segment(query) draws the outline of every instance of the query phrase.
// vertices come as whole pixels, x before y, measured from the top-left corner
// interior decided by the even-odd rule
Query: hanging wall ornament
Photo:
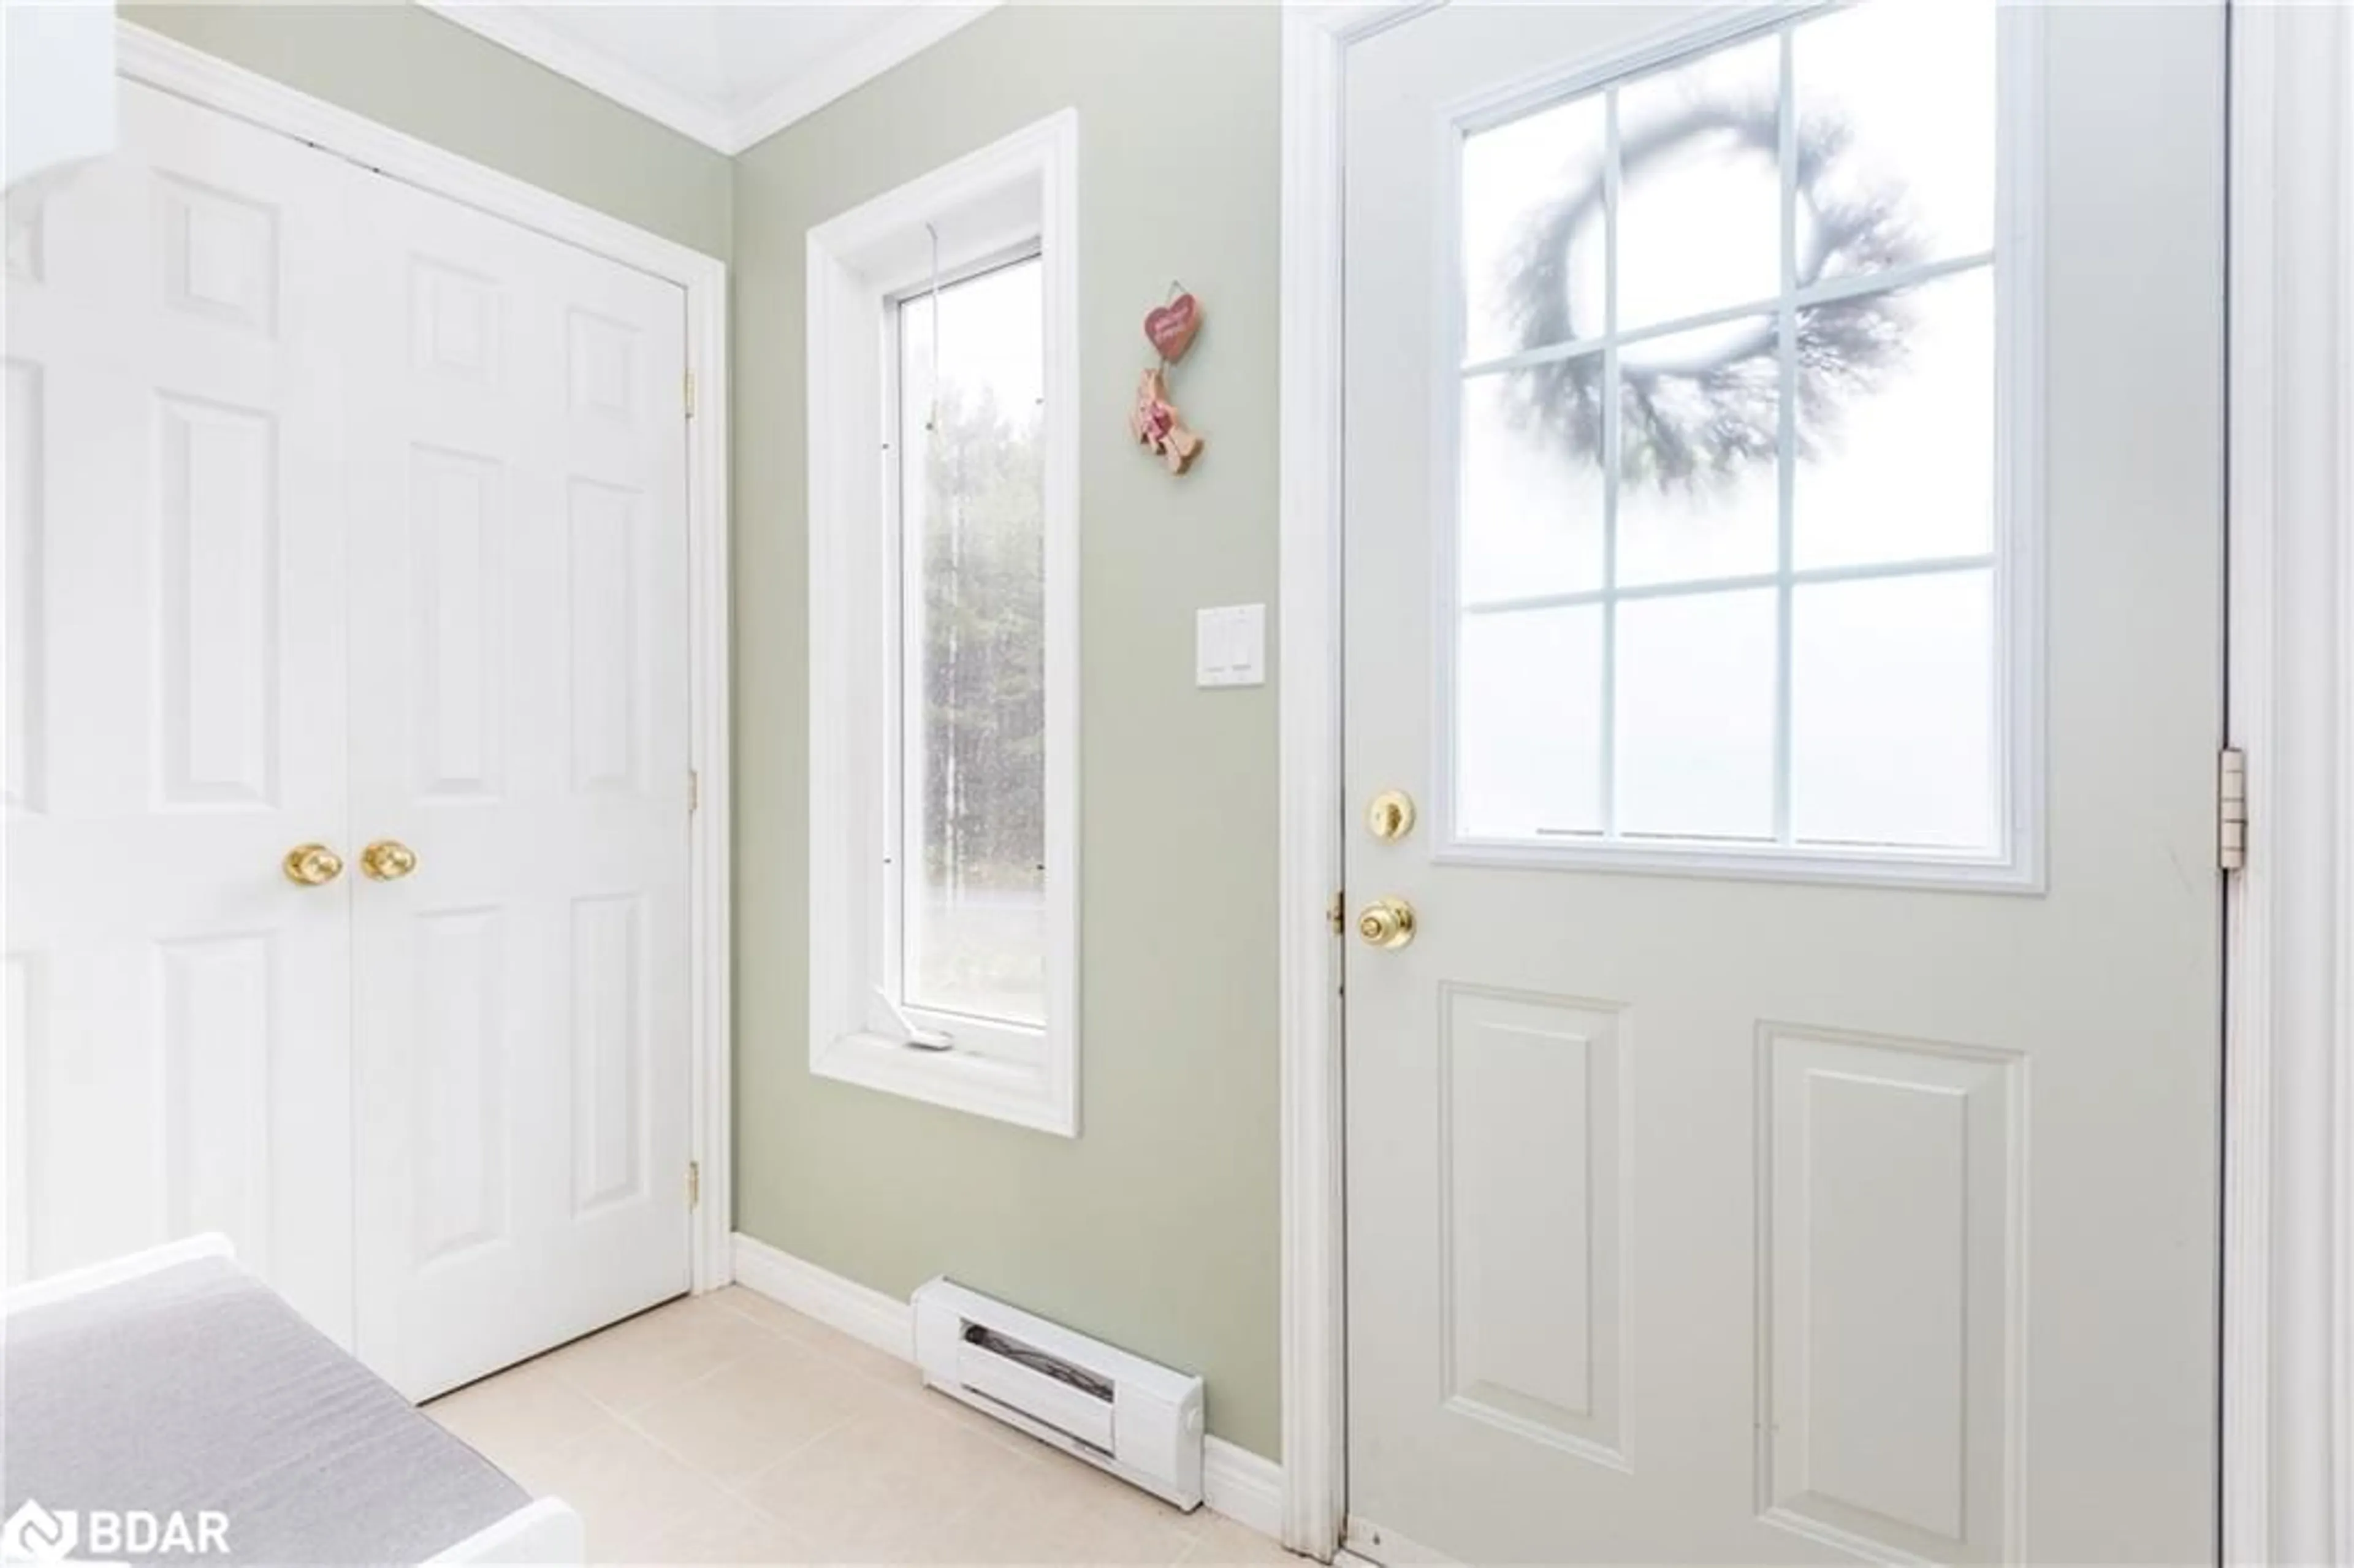
[[[1149,312],[1144,323],[1146,336],[1159,353],[1164,366],[1182,358],[1199,329],[1202,318],[1201,306],[1194,296],[1179,289],[1166,304]]]
[[[1172,474],[1182,474],[1204,446],[1204,440],[1182,422],[1182,417],[1168,398],[1163,372],[1157,367],[1142,373],[1130,417],[1131,430],[1139,442],[1160,455]]]
[[[1182,474],[1205,446],[1203,437],[1189,428],[1170,398],[1166,379],[1169,367],[1186,354],[1200,328],[1204,313],[1196,298],[1172,281],[1170,298],[1144,318],[1144,334],[1160,356],[1160,364],[1141,376],[1130,416],[1130,429],[1137,441],[1160,457],[1172,474]]]
[[[1751,467],[1774,465],[1779,452],[1781,325],[1769,314],[1750,330],[1721,334],[1689,356],[1623,349],[1619,356],[1619,482],[1667,491],[1732,480]],[[1861,185],[1843,164],[1851,134],[1841,121],[1818,117],[1794,127],[1794,184],[1799,220],[1795,283],[1800,292],[1830,280],[1862,276],[1919,261],[1923,249],[1897,188]],[[1905,357],[1914,309],[1901,292],[1873,291],[1816,302],[1792,313],[1795,445],[1799,455],[1816,453],[1853,396],[1873,390]],[[1574,308],[1572,280],[1594,269],[1580,249],[1603,244],[1606,175],[1598,170],[1532,215],[1500,280],[1513,338],[1522,352],[1550,348],[1601,336],[1605,323]],[[1576,460],[1602,464],[1605,448],[1606,355],[1589,352],[1548,357],[1510,371],[1518,421]],[[1712,143],[1776,160],[1780,119],[1772,102],[1701,101],[1624,141],[1618,152],[1622,191],[1655,168]]]

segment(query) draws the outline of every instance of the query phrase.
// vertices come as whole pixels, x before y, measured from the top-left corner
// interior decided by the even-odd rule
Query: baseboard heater
[[[1204,1383],[940,1278],[918,1287],[912,1298],[917,1359],[928,1384],[1188,1510],[1201,1503],[1204,1445]]]

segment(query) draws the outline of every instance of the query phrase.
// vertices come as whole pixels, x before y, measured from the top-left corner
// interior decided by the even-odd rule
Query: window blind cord
[[[930,284],[929,288],[931,351],[931,380],[926,431],[934,434],[938,428],[939,403],[942,323],[939,306],[941,286],[938,235],[935,226],[928,221],[924,224],[930,244]]]

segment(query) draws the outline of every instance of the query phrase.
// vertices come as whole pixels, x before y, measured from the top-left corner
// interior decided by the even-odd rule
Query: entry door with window
[[[1378,1560],[2191,1562],[2214,1542],[2220,941],[2214,786],[2221,715],[2223,16],[2220,9],[1881,4],[1760,13],[1604,6],[1456,6],[1422,13],[1352,47],[1346,91],[1345,627],[1350,1543]]]

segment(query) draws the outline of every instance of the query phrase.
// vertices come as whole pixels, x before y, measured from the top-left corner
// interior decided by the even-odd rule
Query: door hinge
[[[2246,863],[2248,806],[2245,753],[2238,747],[2226,747],[2220,753],[2218,775],[2218,863],[2224,872],[2242,871]]]
[[[691,1209],[700,1206],[700,1181],[699,1161],[690,1161],[687,1170],[686,1188],[688,1203]]]
[[[1345,928],[1344,902],[1344,892],[1337,889],[1328,903],[1326,914],[1331,932],[1336,936],[1341,935]]]
[[[695,373],[690,369],[684,373],[684,416],[691,420],[695,417],[696,408],[696,387]]]
[[[689,773],[688,807],[690,815],[699,810],[700,797],[699,779],[699,770],[690,768]]]

